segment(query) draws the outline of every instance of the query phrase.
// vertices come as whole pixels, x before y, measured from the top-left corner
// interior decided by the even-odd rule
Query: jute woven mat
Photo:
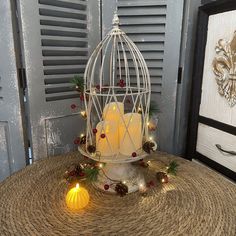
[[[0,236],[11,235],[80,235],[156,235],[203,235],[212,236],[217,235],[236,236],[236,186],[220,175],[202,166],[179,158],[161,153],[157,153],[154,158],[160,161],[156,166],[160,166],[174,159],[180,164],[178,175],[170,178],[170,182],[162,187],[157,187],[149,192],[147,197],[143,197],[138,193],[131,194],[122,198],[118,196],[111,195],[95,190],[91,185],[86,187],[90,194],[91,199],[89,205],[83,210],[77,213],[70,212],[65,205],[65,196],[67,189],[62,176],[69,165],[79,162],[78,153],[72,153],[64,156],[49,158],[38,162],[13,175],[0,184]]]

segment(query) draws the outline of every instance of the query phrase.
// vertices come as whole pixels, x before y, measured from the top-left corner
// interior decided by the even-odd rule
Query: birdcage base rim
[[[128,188],[128,194],[133,192],[140,191],[140,186],[145,187],[145,182],[143,174],[139,171],[137,166],[133,165],[130,163],[107,163],[102,169],[99,174],[98,177],[97,181],[93,183],[96,188],[107,193],[111,193],[115,194],[117,193],[115,189],[117,183],[121,183],[125,184]]]
[[[116,164],[123,163],[129,163],[138,161],[142,159],[143,159],[149,155],[144,151],[143,150],[139,153],[138,153],[136,157],[122,155],[121,153],[116,156],[117,157],[111,156],[98,156],[87,152],[84,147],[79,146],[78,149],[81,154],[95,161],[107,163],[112,163]]]

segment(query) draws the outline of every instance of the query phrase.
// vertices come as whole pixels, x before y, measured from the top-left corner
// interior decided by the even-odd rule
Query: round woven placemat
[[[90,194],[91,199],[89,205],[83,210],[76,213],[68,210],[65,204],[66,185],[63,179],[64,172],[71,164],[78,163],[78,153],[73,153],[64,156],[49,158],[38,162],[13,175],[0,184],[0,235],[69,235],[160,235],[205,235],[209,236],[218,235],[236,236],[236,186],[220,175],[200,165],[172,156],[161,153],[154,155],[158,162],[152,162],[160,168],[174,158],[180,164],[178,175],[170,178],[170,182],[162,187],[158,186],[149,191],[147,197],[142,197],[138,192],[122,197],[111,195],[95,190],[91,185],[86,187]]]

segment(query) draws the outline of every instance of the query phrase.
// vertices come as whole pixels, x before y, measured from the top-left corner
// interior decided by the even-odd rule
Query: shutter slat
[[[46,99],[47,102],[54,101],[69,99],[74,98],[78,98],[79,96],[78,92],[72,91],[68,91],[70,92],[59,92],[58,94],[52,93],[54,94],[47,94]]]
[[[148,15],[148,16],[165,15],[166,13],[166,6],[164,5],[155,5],[157,6],[143,7],[138,7],[132,8],[132,9],[128,7],[129,8],[118,8],[119,12],[118,10],[120,16],[137,16],[141,15],[144,16]]]
[[[132,34],[132,39],[134,43],[141,42],[164,42],[165,38],[165,34],[164,33],[148,34],[143,33],[139,33],[137,34]],[[127,33],[128,36],[131,36],[131,34]]]
[[[46,66],[67,65],[71,65],[86,64],[87,62],[87,57],[81,57],[77,56],[73,57],[74,56],[67,57],[63,57],[64,56],[60,57],[44,57],[43,60],[43,65]]]
[[[73,9],[85,10],[86,8],[86,3],[82,1],[76,0],[62,0],[64,1],[58,0],[39,0],[40,5],[41,4],[54,6],[66,8]]]
[[[53,83],[46,84],[46,85],[45,89],[58,88],[62,88],[69,87],[75,89],[75,85],[74,87],[71,83],[65,82],[61,83],[57,83],[51,84]]]
[[[74,75],[74,73],[70,73],[72,74],[64,74],[56,75],[54,74],[50,75],[46,75],[44,76],[45,80],[50,81],[54,81],[58,80],[59,82],[59,80],[63,81],[63,80],[65,81],[70,78],[71,79],[73,79]]]
[[[50,16],[40,16],[40,23],[41,25],[58,26],[66,28],[74,28],[87,29],[87,22],[85,20],[73,19],[65,18]]]
[[[87,33],[88,31],[87,29],[79,28],[70,28],[66,27],[66,28],[62,26],[46,25],[42,27],[44,30],[54,30],[59,31],[72,32],[76,32]]]
[[[126,33],[127,34],[146,34],[144,33],[155,34],[157,32],[161,33],[165,33],[165,24],[153,25],[139,25],[137,24],[135,28],[133,25],[128,25],[122,26],[122,28]]]
[[[139,15],[137,16],[119,16],[120,18],[120,25],[123,26],[141,25],[147,25],[145,26],[160,24],[165,24],[166,20],[166,16],[165,15],[161,15],[151,16],[147,15],[145,16]]]
[[[52,36],[43,36],[41,42],[42,42],[42,46],[46,46],[59,47],[87,47],[87,42],[86,38],[81,40],[77,38],[76,39],[65,37],[60,37],[60,38]],[[67,40],[62,40],[65,39]]]
[[[45,11],[45,12],[50,11],[56,11],[64,13],[74,14],[78,14],[86,17],[86,12],[87,11],[83,10],[72,8],[61,7],[48,5],[40,4],[39,5],[39,10],[40,12]],[[85,8],[86,10],[86,7]]]
[[[140,0],[135,0],[129,1],[125,0],[127,1],[118,1],[118,8],[126,7],[124,8],[133,7],[131,8],[136,7],[138,7],[143,6],[141,7],[150,6],[156,6],[157,4],[157,0],[148,1]],[[158,3],[158,5],[162,5],[166,6],[166,2],[165,0],[161,1],[159,0]]]
[[[39,10],[40,15],[50,16],[57,17],[73,19],[84,20],[86,20],[86,14],[80,14],[79,12],[75,13],[71,13],[70,11],[63,11],[51,9],[41,8]]]

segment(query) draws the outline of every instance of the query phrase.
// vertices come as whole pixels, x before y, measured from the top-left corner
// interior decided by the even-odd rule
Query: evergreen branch
[[[156,113],[160,112],[160,111],[156,102],[154,101],[150,101],[149,114],[150,117],[154,115]]]
[[[83,170],[85,174],[86,178],[86,180],[91,181],[89,182],[93,182],[96,181],[99,173],[99,169],[97,168],[84,168],[84,170]]]
[[[73,79],[72,78],[71,83],[75,85],[77,90],[77,91],[82,92],[84,91],[84,81],[83,77],[82,77],[79,75],[75,75]]]
[[[167,169],[167,173],[169,174],[176,175],[177,174],[177,170],[179,165],[176,161],[171,161],[168,166]]]

